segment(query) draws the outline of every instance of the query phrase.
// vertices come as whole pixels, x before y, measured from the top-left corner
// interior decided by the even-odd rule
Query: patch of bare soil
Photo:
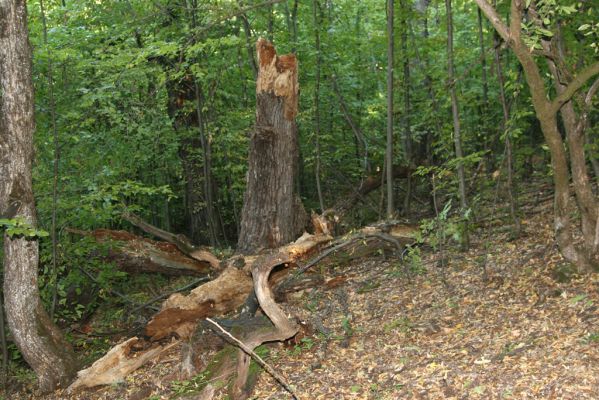
[[[448,264],[440,268],[436,254],[422,256],[421,271],[407,275],[398,261],[379,257],[359,260],[348,266],[320,268],[326,277],[326,285],[292,294],[283,306],[290,314],[298,317],[311,333],[290,346],[279,344],[271,346],[268,361],[295,389],[302,399],[599,399],[599,275],[575,276],[555,248],[549,213],[541,213],[524,221],[524,235],[519,240],[509,241],[506,235],[477,236],[472,250],[466,253],[450,253]],[[177,383],[181,362],[181,349],[175,350],[131,375],[122,385],[84,391],[71,397],[58,393],[48,398],[61,399],[172,399],[182,392],[182,385],[192,386],[194,382]],[[252,399],[286,399],[290,397],[272,377],[262,372]],[[199,365],[209,359],[208,354],[200,354]]]

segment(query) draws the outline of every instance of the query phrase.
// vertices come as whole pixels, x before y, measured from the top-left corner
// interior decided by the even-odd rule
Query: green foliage
[[[423,220],[420,225],[421,235],[420,240],[427,243],[436,251],[441,247],[446,245],[449,238],[457,243],[461,243],[464,234],[465,224],[464,218],[468,219],[471,214],[470,210],[467,210],[463,218],[460,216],[452,216],[450,212],[452,208],[452,201],[449,200],[437,217]]]
[[[25,218],[21,217],[18,217],[10,219],[0,219],[0,229],[3,229],[8,236],[12,238],[16,237],[39,238],[45,237],[49,236],[49,233],[43,230],[36,228],[29,223]]]

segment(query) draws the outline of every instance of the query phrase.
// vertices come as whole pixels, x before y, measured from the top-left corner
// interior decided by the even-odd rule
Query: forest
[[[0,0],[0,399],[198,399],[598,399],[599,390],[599,2],[591,0]]]

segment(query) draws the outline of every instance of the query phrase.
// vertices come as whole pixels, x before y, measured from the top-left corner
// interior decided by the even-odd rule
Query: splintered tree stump
[[[296,191],[294,182],[298,167],[299,150],[295,118],[298,110],[298,63],[294,54],[278,56],[273,45],[265,39],[259,39],[257,43],[259,70],[256,87],[256,124],[251,134],[248,164],[247,183],[241,218],[240,233],[237,248],[239,252],[246,254],[255,253],[259,250],[277,248],[292,241],[300,235],[307,220],[307,216]]]

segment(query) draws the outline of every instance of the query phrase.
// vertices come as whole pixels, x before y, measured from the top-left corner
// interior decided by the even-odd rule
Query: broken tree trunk
[[[303,230],[307,218],[294,184],[298,166],[299,151],[295,118],[298,110],[298,63],[294,54],[278,56],[273,45],[262,37],[257,43],[259,70],[256,87],[256,122],[251,136],[248,164],[247,184],[241,218],[240,232],[237,250],[244,254],[256,253],[259,249],[272,249],[291,242],[299,236]]]
[[[318,254],[326,256],[332,255],[346,242],[351,243],[355,251],[361,251],[361,245],[373,252],[380,248],[381,243],[389,243],[396,252],[406,243],[411,241],[405,238],[413,233],[413,226],[387,224],[368,227],[353,235],[336,241],[329,235],[323,234],[315,235],[305,234],[296,241],[269,254],[260,256],[235,256],[225,262],[226,268],[217,278],[194,289],[189,295],[175,294],[165,301],[160,312],[156,314],[146,327],[147,340],[139,339],[134,342],[136,351],[131,351],[131,346],[128,342],[117,346],[85,372],[72,384],[72,388],[87,387],[118,382],[134,370],[172,346],[174,342],[166,340],[170,337],[181,339],[189,339],[195,330],[200,320],[233,312],[243,304],[253,288],[262,309],[273,323],[274,329],[261,329],[243,335],[242,340],[249,347],[253,349],[265,341],[284,340],[295,334],[296,326],[285,315],[274,300],[272,286],[277,290],[279,286],[286,285],[289,281],[278,277],[275,284],[270,278],[273,269],[280,265],[295,266],[305,263],[299,270],[304,271],[324,258]],[[246,378],[249,360],[244,353],[237,357],[238,366],[233,389],[237,399],[244,398],[247,394]],[[379,239],[379,246],[368,240],[361,240],[371,238]],[[286,268],[287,273],[298,269]],[[250,276],[250,270],[253,276],[253,285]]]
[[[182,253],[200,262],[208,262],[214,270],[219,269],[220,265],[220,260],[207,250],[194,246],[186,236],[182,234],[175,234],[165,231],[146,222],[136,215],[126,211],[122,216],[126,220],[135,226],[147,233],[175,245]]]
[[[159,242],[137,236],[126,231],[102,229],[91,231],[83,231],[69,228],[69,232],[92,237],[99,243],[107,243],[109,247],[107,259],[114,262],[120,270],[130,273],[159,273],[176,276],[183,275],[205,275],[219,269],[219,264],[211,259],[200,260],[191,258],[184,254],[174,244],[163,242]]]

